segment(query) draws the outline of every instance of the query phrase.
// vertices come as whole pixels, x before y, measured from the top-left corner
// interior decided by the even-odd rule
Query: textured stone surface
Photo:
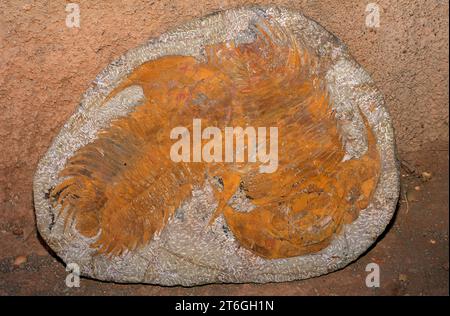
[[[186,24],[129,52],[98,75],[93,86],[86,92],[78,110],[68,121],[40,163],[35,176],[34,195],[38,227],[43,237],[56,253],[66,262],[77,262],[85,275],[104,280],[112,280],[120,282],[143,282],[168,285],[180,284],[189,285],[217,282],[259,282],[282,281],[307,278],[339,269],[355,259],[371,245],[387,225],[394,211],[398,195],[398,172],[395,158],[394,137],[389,117],[384,108],[383,98],[368,75],[350,56],[342,43],[314,22],[293,11],[270,8],[265,10],[320,55],[326,66],[329,89],[343,129],[345,147],[349,156],[358,156],[365,150],[366,141],[361,119],[357,113],[358,106],[367,117],[377,137],[382,159],[382,174],[371,204],[362,212],[356,221],[345,227],[344,232],[335,238],[329,247],[316,254],[286,259],[267,260],[257,257],[238,247],[232,239],[226,237],[219,226],[209,234],[201,233],[202,219],[213,212],[214,198],[209,185],[194,193],[194,197],[183,206],[185,221],[172,220],[158,238],[139,251],[111,259],[101,256],[93,256],[86,240],[74,230],[62,235],[62,221],[54,216],[54,212],[45,196],[56,180],[56,175],[73,152],[94,138],[95,132],[107,125],[111,119],[127,113],[142,96],[138,88],[131,88],[114,98],[107,107],[98,108],[104,97],[116,86],[122,77],[144,61],[171,54],[184,54],[199,56],[202,45],[236,37],[240,31],[245,30],[250,19],[259,10],[250,8],[228,11]],[[348,142],[349,138],[357,141]]]
[[[402,178],[403,188],[422,187],[418,202],[401,201],[394,222],[373,248],[343,270],[318,278],[288,283],[211,285],[199,287],[164,287],[134,284],[126,285],[83,279],[81,288],[67,289],[63,281],[66,276],[64,265],[47,251],[36,233],[32,191],[32,181],[36,166],[60,128],[77,106],[81,95],[102,68],[129,49],[184,21],[222,9],[262,1],[166,0],[115,0],[103,3],[80,0],[82,23],[80,29],[69,29],[64,25],[66,0],[50,1],[14,0],[0,3],[0,78],[1,82],[0,97],[0,218],[1,250],[0,293],[26,295],[54,293],[58,295],[127,294],[150,295],[172,294],[179,295],[272,295],[281,293],[287,295],[448,295],[448,36],[448,1],[434,0],[387,0],[375,1],[381,7],[381,24],[379,29],[369,29],[364,25],[366,1],[343,0],[301,1],[280,0],[263,2],[296,8],[317,21],[344,41],[352,55],[370,74],[383,94],[394,124],[400,157],[416,170],[433,172],[433,180],[424,183],[412,173]],[[383,272],[382,287],[378,289],[368,288],[364,285],[365,267],[369,262],[378,262]],[[16,270],[9,266],[16,256],[29,255],[27,265]],[[408,282],[399,282],[398,273],[408,274]],[[430,238],[437,242],[431,245]]]

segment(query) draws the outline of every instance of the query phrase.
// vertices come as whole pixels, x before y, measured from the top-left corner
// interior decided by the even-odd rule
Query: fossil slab
[[[343,43],[316,23],[298,12],[274,7],[247,7],[220,12],[186,24],[131,50],[100,73],[39,164],[34,181],[34,196],[38,229],[45,241],[65,262],[79,264],[82,275],[102,280],[121,282],[138,282],[166,285],[191,285],[226,282],[279,282],[314,277],[342,268],[367,250],[384,230],[393,215],[399,192],[399,180],[392,126],[382,96],[367,73],[353,60]],[[226,158],[228,127],[243,127],[248,143],[239,161],[238,155]],[[251,126],[260,135],[260,128],[267,127],[263,138],[273,144],[272,127],[277,131],[276,164],[269,166],[274,160],[260,157],[261,142],[251,144]],[[183,141],[185,134],[174,132],[174,127],[193,134],[187,155],[175,149],[175,160],[172,153],[177,136]],[[200,124],[211,128],[195,145],[196,128]],[[208,146],[208,139],[215,135],[218,146]],[[203,161],[205,151],[215,155]]]

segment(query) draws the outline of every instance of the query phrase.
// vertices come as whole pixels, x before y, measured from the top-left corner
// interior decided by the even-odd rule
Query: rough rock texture
[[[120,282],[139,282],[168,285],[192,285],[217,282],[276,282],[307,278],[327,273],[340,268],[354,260],[372,244],[383,231],[394,213],[399,190],[398,168],[395,156],[394,136],[389,116],[384,108],[384,101],[370,77],[350,56],[341,42],[313,21],[294,11],[272,7],[264,8],[252,7],[221,12],[183,25],[129,52],[109,66],[97,76],[93,86],[86,92],[77,111],[68,121],[38,166],[35,177],[34,194],[37,222],[40,233],[54,251],[67,263],[75,262],[80,265],[82,274],[99,279]],[[165,227],[160,235],[143,248],[118,256],[111,257],[96,253],[88,246],[90,241],[79,234],[73,226],[64,231],[64,220],[51,205],[48,194],[57,181],[57,174],[76,150],[94,139],[97,131],[107,125],[112,119],[127,113],[143,95],[139,89],[128,89],[110,101],[108,105],[102,105],[105,98],[120,82],[126,75],[143,62],[166,55],[190,55],[200,58],[204,46],[237,38],[248,32],[249,22],[263,15],[268,15],[287,29],[311,51],[318,55],[326,73],[326,80],[337,118],[344,132],[342,136],[348,157],[360,156],[368,146],[359,109],[366,116],[376,138],[381,160],[381,174],[372,200],[368,207],[361,212],[357,220],[346,226],[340,234],[336,235],[329,246],[317,253],[296,257],[280,259],[263,259],[240,247],[231,234],[223,230],[223,219],[215,222],[211,231],[203,230],[216,205],[210,184],[193,192],[193,197],[184,203],[178,212],[184,214],[182,218],[174,217]]]
[[[82,21],[80,29],[69,29],[64,25],[66,1],[45,1],[15,0],[0,3],[0,199],[1,246],[3,281],[3,293],[67,293],[61,280],[65,277],[64,267],[55,260],[51,260],[34,232],[35,223],[32,200],[32,179],[37,163],[60,128],[77,106],[80,96],[100,70],[111,61],[143,41],[187,20],[222,9],[248,3],[274,3],[298,9],[322,24],[345,42],[353,56],[369,71],[384,95],[396,129],[397,142],[400,154],[419,170],[430,170],[441,175],[448,174],[429,161],[444,160],[439,166],[448,165],[447,149],[448,125],[448,2],[439,0],[425,1],[375,1],[382,8],[380,29],[369,29],[364,24],[366,2],[349,0],[299,1],[151,1],[144,0],[112,1],[106,4],[80,0]],[[345,270],[323,278],[296,283],[260,286],[240,285],[202,287],[190,291],[186,289],[149,287],[118,287],[88,280],[78,293],[144,293],[191,293],[204,294],[210,291],[224,295],[249,293],[260,294],[282,291],[288,294],[327,294],[330,288],[337,289],[332,293],[355,294],[448,293],[448,286],[439,282],[448,279],[448,239],[448,195],[444,194],[449,178],[435,177],[420,194],[421,203],[403,203],[394,227],[382,242],[365,257]],[[380,263],[385,272],[383,279],[388,283],[378,291],[371,291],[363,286],[364,267],[371,259]],[[16,270],[8,268],[12,257],[25,253],[32,254],[26,266]],[[398,282],[399,272],[409,274],[409,282]],[[409,184],[412,189],[421,182],[411,174]],[[421,252],[411,257],[411,250],[417,248]],[[49,283],[41,279],[42,274],[53,280]],[[437,241],[437,245],[429,244],[430,237]],[[442,259],[447,262],[444,268],[440,267]],[[54,284],[60,285],[55,292]]]

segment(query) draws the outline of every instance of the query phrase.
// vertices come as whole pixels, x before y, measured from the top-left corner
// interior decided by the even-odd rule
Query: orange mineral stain
[[[284,258],[316,252],[326,247],[343,225],[356,219],[360,210],[367,207],[377,183],[380,170],[380,162],[374,136],[366,121],[369,149],[361,158],[343,161],[345,153],[323,80],[312,70],[318,61],[290,35],[270,21],[264,20],[255,23],[257,38],[251,43],[228,42],[205,47],[206,62],[184,56],[167,56],[145,63],[133,71],[111,94],[110,98],[130,85],[141,85],[146,101],[127,116],[113,121],[109,127],[99,132],[95,140],[78,150],[68,161],[59,175],[63,180],[52,190],[51,196],[69,224],[74,219],[76,229],[84,236],[98,238],[91,246],[101,253],[118,255],[149,243],[154,235],[160,232],[182,202],[190,198],[193,188],[203,186],[208,178],[221,177],[224,189],[216,189],[215,194],[219,205],[210,219],[210,224],[222,214],[238,243],[255,254],[265,258]],[[201,118],[203,126],[215,126],[222,129],[227,126],[277,126],[279,131],[278,168],[274,173],[259,173],[259,162],[226,163],[186,162],[173,162],[169,154],[173,141],[168,137],[175,126],[183,126],[192,131],[193,118]],[[237,211],[227,202],[240,187],[256,208],[248,212]]]

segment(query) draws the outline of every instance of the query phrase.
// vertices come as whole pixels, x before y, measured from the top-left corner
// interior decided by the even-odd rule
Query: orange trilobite
[[[207,178],[220,177],[223,183],[223,189],[217,188],[215,194],[219,204],[209,223],[222,213],[237,242],[255,254],[267,258],[284,258],[316,252],[327,246],[334,234],[339,232],[343,224],[352,222],[368,204],[378,181],[380,162],[374,136],[366,121],[369,149],[360,159],[343,160],[345,152],[323,80],[314,70],[318,61],[289,34],[269,20],[258,20],[252,27],[256,37],[251,43],[228,42],[205,47],[206,62],[184,56],[168,56],[144,63],[128,76],[111,94],[110,98],[130,85],[141,85],[146,100],[127,116],[112,121],[110,127],[100,131],[94,141],[79,149],[68,161],[59,175],[63,180],[53,189],[51,195],[65,217],[66,223],[75,218],[76,229],[84,236],[98,238],[92,245],[100,253],[118,255],[149,243],[153,236],[162,230],[179,205],[190,197],[193,188],[202,186]],[[176,126],[192,127],[193,118],[200,118],[205,126],[277,126],[279,131],[279,159],[277,171],[269,174],[258,172],[260,163],[250,162],[236,163],[214,162],[173,162],[169,154],[173,141],[169,140],[170,131]],[[228,202],[238,189],[243,190],[255,208],[247,212],[236,211]]]

